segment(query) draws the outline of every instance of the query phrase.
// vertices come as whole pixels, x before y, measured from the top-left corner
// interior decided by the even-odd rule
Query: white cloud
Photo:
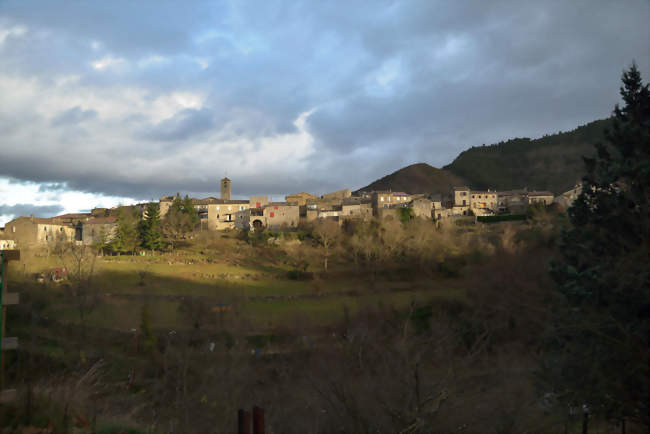
[[[124,63],[126,59],[116,57],[106,56],[102,58],[91,62],[92,67],[97,70],[104,70],[108,68],[114,68],[119,65]]]
[[[208,59],[206,58],[196,57],[193,59],[203,70],[208,68],[210,64]]]
[[[155,65],[165,63],[169,61],[169,58],[164,56],[156,55],[150,55],[139,60],[138,63],[138,67],[142,68],[146,68]]]
[[[4,27],[4,29],[0,23],[0,48],[9,37],[18,37],[23,35],[27,32],[27,28],[23,26],[16,25],[9,27]]]
[[[63,207],[62,213],[70,213],[79,212],[97,207],[114,207],[121,204],[129,205],[137,202],[132,198],[97,194],[66,189],[65,185],[49,190],[47,184],[39,183],[30,183],[12,182],[7,178],[0,178],[0,191],[2,195],[1,205],[12,206],[22,204],[34,204],[40,207],[55,205]],[[4,226],[7,222],[19,216],[15,215],[0,215],[0,227]]]

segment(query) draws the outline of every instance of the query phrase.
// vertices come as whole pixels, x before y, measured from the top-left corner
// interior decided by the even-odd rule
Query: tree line
[[[191,199],[187,196],[183,199],[177,194],[165,216],[161,217],[159,204],[155,202],[148,203],[142,213],[135,207],[121,206],[118,211],[117,224],[112,239],[105,234],[100,235],[100,239],[94,244],[98,250],[118,253],[133,253],[141,249],[153,251],[159,251],[169,247],[173,248],[175,243],[184,238],[194,231],[199,223],[199,216],[192,203]]]

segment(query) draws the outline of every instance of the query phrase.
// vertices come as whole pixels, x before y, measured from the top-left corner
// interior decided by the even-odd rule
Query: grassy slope
[[[232,304],[235,310],[227,316],[235,316],[256,331],[273,329],[307,321],[312,326],[327,326],[341,322],[345,308],[351,313],[379,304],[391,305],[400,310],[413,300],[425,302],[435,298],[463,296],[463,291],[449,287],[449,282],[434,284],[427,279],[406,281],[380,279],[371,286],[365,278],[356,276],[348,263],[332,260],[330,266],[339,270],[325,278],[308,281],[289,280],[286,273],[292,268],[290,264],[273,257],[273,252],[252,261],[237,260],[237,266],[232,263],[235,255],[202,255],[193,250],[186,250],[180,256],[169,255],[150,257],[127,256],[99,258],[93,282],[100,296],[100,303],[88,316],[88,326],[125,331],[139,327],[141,306],[146,302],[149,307],[152,325],[157,328],[167,329],[188,327],[187,319],[177,310],[183,297],[200,297],[206,305]],[[51,290],[54,301],[47,312],[49,318],[75,323],[79,321],[78,312],[64,295],[61,285],[53,285]],[[57,257],[30,257],[26,275],[58,266]],[[311,260],[311,271],[322,272],[318,255]],[[221,242],[232,249],[244,242],[224,238]],[[12,270],[15,276],[21,274],[20,265],[14,264]],[[216,257],[222,257],[222,262],[212,261]]]
[[[556,194],[569,190],[582,178],[584,169],[583,156],[594,155],[594,143],[604,140],[604,129],[612,122],[606,119],[593,122],[579,127],[572,131],[545,136],[538,139],[519,138],[488,146],[473,147],[463,152],[450,164],[443,168],[467,180],[473,188],[493,188],[499,190],[505,190],[526,187],[539,190],[549,190]]]

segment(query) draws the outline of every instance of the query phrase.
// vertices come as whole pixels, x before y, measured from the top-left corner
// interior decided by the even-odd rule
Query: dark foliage
[[[611,125],[611,119],[590,122],[569,132],[547,135],[539,139],[517,138],[487,146],[475,146],[463,152],[450,164],[443,168],[459,177],[466,179],[468,184],[477,189],[493,188],[499,190],[506,190],[526,187],[530,189],[549,190],[556,194],[570,190],[585,172],[582,160],[582,155],[593,155],[593,143],[603,139],[605,129]]]
[[[560,397],[569,405],[587,405],[591,412],[615,419],[628,419],[648,425],[648,410],[650,388],[648,338],[650,330],[650,92],[647,85],[643,85],[638,69],[633,65],[623,76],[622,96],[625,104],[623,108],[616,106],[611,130],[606,133],[607,144],[596,144],[597,153],[594,158],[585,158],[587,175],[583,178],[582,193],[568,212],[573,228],[564,233],[561,245],[562,258],[552,266],[552,275],[567,303],[559,312],[553,335],[553,352],[547,363],[548,372]]]

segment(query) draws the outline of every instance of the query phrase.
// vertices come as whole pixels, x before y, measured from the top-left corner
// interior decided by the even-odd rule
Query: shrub
[[[287,276],[290,280],[303,281],[309,280],[313,280],[314,276],[313,272],[309,272],[297,269],[292,270],[288,271]]]

